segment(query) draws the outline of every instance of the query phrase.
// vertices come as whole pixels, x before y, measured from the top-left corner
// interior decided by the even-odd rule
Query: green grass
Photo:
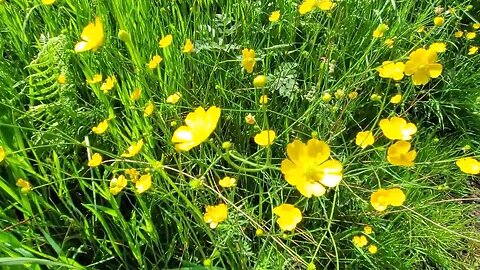
[[[461,173],[454,161],[463,156],[480,157],[480,94],[478,66],[480,54],[467,56],[468,46],[480,44],[479,31],[475,40],[455,39],[453,35],[457,28],[471,29],[471,23],[480,21],[478,1],[393,1],[342,0],[330,13],[319,11],[300,16],[297,1],[169,0],[108,1],[58,0],[52,7],[35,0],[7,0],[0,3],[0,51],[4,58],[0,63],[0,145],[7,150],[7,158],[0,165],[0,266],[5,269],[204,269],[204,260],[211,259],[213,269],[305,269],[311,262],[318,269],[479,269],[480,235],[478,228],[479,177]],[[286,156],[286,145],[297,138],[305,141],[311,138],[313,131],[330,145],[333,157],[344,163],[344,176],[341,184],[321,197],[307,199],[285,181],[279,165]],[[410,52],[434,42],[446,42],[448,51],[438,55],[444,69],[441,77],[422,87],[414,87],[409,76],[397,83],[379,77],[375,69],[385,60],[405,61]],[[387,140],[378,127],[379,119],[399,114],[418,126],[412,145],[418,152],[415,166],[408,168],[393,166],[386,161]],[[216,130],[209,141],[187,152],[177,153],[171,141],[174,130],[195,107],[222,107],[222,115]],[[131,183],[117,196],[112,196],[108,190],[109,181],[128,167],[153,173],[153,187],[139,195]],[[96,52],[75,53],[73,49],[83,28],[100,15],[105,25],[106,43]],[[370,194],[379,187],[401,187],[408,197],[404,205],[377,212],[370,205]],[[303,220],[292,233],[281,231],[271,210],[282,203],[290,203],[302,210]],[[213,231],[203,220],[205,206],[225,202],[229,208],[228,219]],[[373,226],[374,233],[367,238],[380,249],[375,255],[352,244],[353,236],[361,233],[365,225]],[[107,96],[98,85],[85,84],[96,73],[116,76],[118,83]],[[274,129],[278,137],[269,149],[260,148],[253,141],[253,136],[264,129]],[[254,74],[248,74],[241,67],[242,48],[255,48],[257,58]],[[376,136],[375,145],[362,150],[355,145],[355,133],[372,128]],[[385,38],[395,38],[394,48],[388,49],[381,40],[372,38],[372,32],[381,22],[390,25]],[[340,98],[325,104],[320,97],[325,91],[333,95],[337,89],[358,92],[358,99]],[[130,143],[144,138],[145,146],[137,157],[126,160],[119,157]],[[444,27],[433,27],[434,7],[456,8],[455,14],[447,15]],[[87,167],[88,151],[102,153],[105,163],[94,169]],[[269,83],[266,89],[253,89],[252,80],[258,74],[269,75]],[[239,181],[234,189],[222,189],[217,182],[226,175],[233,176]],[[110,116],[108,132],[102,135],[93,134],[90,128]],[[22,194],[15,184],[18,178],[28,179],[34,187],[28,194]],[[151,72],[145,65],[157,52],[165,60]],[[195,41],[196,53],[184,54],[181,50],[186,37]],[[160,36],[174,35],[173,45],[165,49],[157,47]],[[167,96],[178,91],[182,93],[181,101],[174,106],[165,102]],[[155,113],[146,119],[142,112],[150,99],[155,103]],[[120,29],[130,32],[132,43],[125,43],[116,36]],[[389,98],[400,91],[405,99],[400,105],[389,104]],[[267,18],[273,10],[281,10],[281,20],[271,24]],[[143,95],[137,103],[130,100],[130,93],[139,86]],[[233,142],[229,160],[220,144],[226,141]],[[246,125],[244,118],[249,113],[255,114],[257,125]],[[266,107],[259,106],[258,99],[266,93],[271,99]],[[57,75],[64,73],[67,78],[67,84],[57,84]],[[380,103],[369,100],[373,93],[382,95]],[[204,182],[201,188],[191,187],[196,178]],[[427,27],[425,33],[415,32],[422,24]],[[258,238],[255,233],[260,227],[266,233]]]

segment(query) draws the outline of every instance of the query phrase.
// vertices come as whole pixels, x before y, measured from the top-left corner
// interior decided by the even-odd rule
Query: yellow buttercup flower
[[[141,176],[140,177],[135,183],[135,187],[136,189],[139,194],[143,193],[151,187],[152,183],[152,177],[150,174],[146,174]]]
[[[357,133],[355,143],[363,149],[370,145],[374,145],[373,144],[375,140],[372,131],[362,131]]]
[[[204,214],[204,221],[208,224],[210,224],[210,229],[215,229],[218,225],[220,223],[226,220],[228,215],[228,209],[226,204],[221,203],[215,206],[206,206],[206,211]]]
[[[16,182],[16,186],[20,187],[21,188],[21,192],[25,194],[26,193],[30,192],[32,188],[32,186],[30,182],[21,178],[18,178]]]
[[[467,32],[465,36],[466,39],[471,40],[476,38],[476,32]]]
[[[326,92],[322,94],[322,100],[323,102],[328,103],[332,100],[332,95],[330,93]]]
[[[330,10],[334,7],[334,3],[332,1],[328,0],[317,0],[316,3],[317,7],[321,10],[326,11]]]
[[[157,68],[160,63],[162,62],[163,58],[161,56],[157,55],[155,55],[155,57],[154,55],[148,64],[147,63],[148,68],[153,69]]]
[[[173,36],[170,34],[167,35],[161,38],[160,42],[159,40],[159,45],[161,48],[165,48],[171,45],[171,44],[173,40]]]
[[[390,38],[388,40],[387,38],[384,42],[385,45],[389,48],[393,48],[394,44],[394,40]]]
[[[383,78],[390,78],[396,81],[399,81],[403,79],[404,75],[405,64],[402,62],[383,61],[382,66],[375,69],[379,72],[379,76]]]
[[[136,88],[130,95],[130,99],[133,101],[138,101],[140,99],[142,91],[140,88]]]
[[[120,156],[128,158],[133,157],[138,154],[141,150],[143,146],[144,142],[143,139],[141,139],[136,142],[131,144],[126,151]]]
[[[428,83],[431,78],[436,78],[440,76],[444,67],[441,64],[437,63],[437,52],[432,49],[427,49],[421,48],[412,52],[409,56],[409,60],[405,64],[405,68],[404,70],[405,74],[409,76],[412,75],[414,85],[424,85]]]
[[[373,32],[373,37],[378,38],[383,37],[385,32],[388,31],[389,28],[388,25],[381,23],[383,24],[378,25],[376,29]]]
[[[252,73],[255,65],[255,51],[252,49],[248,49],[246,48],[242,50],[242,65],[244,68],[248,73]]]
[[[42,3],[45,5],[51,5],[55,3],[57,1],[55,0],[42,0]]]
[[[300,6],[299,7],[299,13],[302,14],[302,15],[312,11],[315,8],[316,0],[304,0]]]
[[[103,44],[105,40],[104,34],[103,23],[99,17],[95,17],[95,21],[87,25],[82,31],[81,36],[82,41],[78,42],[75,47],[75,52],[82,52],[90,50],[95,51],[100,48]]]
[[[417,127],[412,123],[408,123],[404,118],[394,116],[389,119],[383,119],[378,123],[383,133],[388,139],[393,140],[410,140],[417,130]]]
[[[184,53],[190,53],[194,51],[194,45],[191,40],[187,38],[184,45],[183,50]]]
[[[259,101],[260,105],[265,105],[267,104],[269,99],[267,95],[261,95]]]
[[[480,161],[477,160],[471,157],[467,157],[465,158],[457,159],[456,164],[460,169],[462,172],[475,175],[480,173]]]
[[[314,8],[318,8],[324,11],[326,11],[330,10],[334,7],[334,3],[332,1],[328,0],[304,0],[304,1],[299,7],[299,13],[302,14],[302,15],[312,11]]]
[[[342,89],[338,89],[334,94],[337,99],[340,99],[344,97],[345,95],[345,91]]]
[[[371,194],[370,201],[375,210],[380,211],[384,211],[390,204],[389,198],[389,194],[387,190],[381,188]]]
[[[153,102],[151,101],[150,100],[147,104],[147,105],[144,110],[144,117],[148,117],[151,116],[155,108],[155,106]]]
[[[94,84],[102,81],[102,75],[100,74],[95,74],[91,80],[88,80],[87,78],[87,83],[92,84]]]
[[[59,76],[58,74],[57,81],[59,84],[64,84],[66,83],[66,79],[67,79],[65,74],[60,74]]]
[[[254,140],[259,146],[266,147],[272,145],[274,140],[275,140],[276,136],[275,132],[272,130],[265,130],[259,133],[260,134],[255,135]]]
[[[96,126],[92,128],[92,132],[94,132],[96,134],[102,134],[107,130],[108,126],[108,120],[105,120],[101,122]]]
[[[373,228],[371,226],[367,225],[368,226],[365,226],[363,231],[364,231],[365,234],[369,235],[373,233]]]
[[[5,159],[6,155],[6,152],[4,148],[2,147],[4,146],[0,146],[0,162],[1,162]]]
[[[386,189],[381,188],[374,192],[373,192],[370,198],[371,205],[373,206],[375,210],[380,211],[384,211],[389,205],[396,206],[401,206],[404,202],[406,198],[406,197],[402,190],[398,188]]]
[[[358,92],[354,91],[352,93],[351,91],[348,95],[349,98],[352,99],[352,100],[357,98],[358,96]]]
[[[472,25],[473,29],[477,30],[478,29],[480,28],[480,23],[475,23],[473,24]]]
[[[324,194],[326,190],[325,186],[328,187],[334,187],[338,185],[342,179],[343,175],[343,167],[341,162],[333,159],[329,159],[330,155],[330,147],[323,141],[316,139],[311,139],[305,144],[299,140],[295,140],[291,143],[287,145],[287,151],[288,159],[283,160],[281,164],[281,170],[287,182],[297,188],[302,195],[309,198],[312,196],[320,196]]]
[[[368,244],[368,240],[367,240],[366,236],[362,235],[357,235],[353,237],[352,241],[355,246],[359,247],[363,247],[367,245]]]
[[[274,11],[270,14],[269,19],[270,22],[277,22],[280,18],[281,13],[280,12],[279,10],[275,11]]]
[[[127,181],[124,175],[120,175],[117,179],[117,177],[114,178],[110,181],[109,190],[113,195],[117,195],[119,193],[126,187],[127,183]]]
[[[227,177],[225,177],[219,181],[219,185],[225,188],[229,188],[235,186],[236,184],[236,179],[231,177],[225,176]]]
[[[389,147],[387,151],[387,159],[389,163],[393,165],[400,166],[409,167],[414,165],[414,161],[416,157],[417,154],[415,150],[410,150],[412,145],[408,142],[404,141],[397,141],[397,142],[390,146]]]
[[[178,92],[177,92],[173,94],[168,96],[166,100],[166,102],[171,104],[175,104],[180,100],[181,96],[182,95]]]
[[[113,74],[112,76],[108,76],[104,82],[101,86],[101,88],[100,88],[105,94],[109,92],[114,87],[116,80],[115,76]]]
[[[460,30],[459,30],[455,32],[454,35],[456,38],[461,38],[463,36],[464,32]]]
[[[176,151],[187,151],[196,146],[207,140],[210,135],[216,128],[221,112],[220,107],[212,106],[206,112],[203,107],[199,107],[193,112],[189,113],[185,119],[185,125],[178,128],[173,134],[172,141],[175,145]]]
[[[475,46],[470,46],[469,48],[468,55],[473,55],[477,53],[479,49],[479,47]]]
[[[264,75],[259,75],[255,77],[253,81],[253,84],[255,88],[264,88],[267,83],[267,77]]]
[[[431,49],[438,53],[441,53],[446,51],[446,44],[442,42],[434,42],[436,43],[432,43],[429,47],[429,49]]]
[[[443,17],[435,17],[434,20],[434,25],[437,26],[442,26],[444,24],[445,20]]]
[[[138,169],[132,168],[128,169],[124,169],[126,170],[124,171],[127,176],[129,176],[130,180],[134,183],[138,180],[139,176],[139,174],[137,170]]]
[[[302,218],[302,214],[300,210],[293,205],[289,204],[280,204],[282,205],[276,207],[273,209],[273,213],[279,216],[279,217],[276,222],[282,230],[287,231],[293,231],[296,227],[299,222],[301,222]]]
[[[97,153],[95,153],[95,155],[94,153],[88,163],[88,166],[93,168],[94,167],[95,167],[99,166],[102,162],[103,159],[102,158],[101,154]]]
[[[372,254],[373,254],[377,253],[378,249],[376,245],[372,244],[368,247],[368,251]]]
[[[401,94],[397,94],[393,96],[390,100],[391,103],[394,104],[399,104],[402,100],[402,96]]]

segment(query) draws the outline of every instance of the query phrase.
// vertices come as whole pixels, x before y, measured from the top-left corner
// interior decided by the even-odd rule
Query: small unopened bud
[[[255,88],[262,88],[266,85],[267,81],[267,77],[264,75],[259,75],[255,77],[253,81],[253,84]]]
[[[124,42],[131,42],[131,38],[129,33],[128,32],[124,30],[120,30],[118,33],[118,35],[119,39],[123,41]]]
[[[230,149],[232,145],[230,141],[227,141],[222,143],[222,148],[226,150],[229,150]]]

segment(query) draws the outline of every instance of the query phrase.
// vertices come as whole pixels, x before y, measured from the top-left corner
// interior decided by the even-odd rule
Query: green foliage
[[[0,144],[8,154],[0,164],[0,267],[7,269],[245,269],[306,269],[311,262],[319,269],[477,269],[479,265],[480,235],[478,229],[478,176],[466,175],[458,170],[454,160],[464,156],[480,157],[480,103],[479,74],[476,68],[480,55],[467,55],[468,46],[479,44],[479,38],[469,41],[452,37],[458,27],[471,31],[471,24],[478,21],[478,9],[467,10],[468,1],[367,1],[351,0],[337,1],[332,12],[316,11],[299,16],[298,3],[290,0],[271,1],[155,0],[122,1],[58,0],[51,6],[42,5],[40,0],[0,0],[0,90]],[[330,145],[333,157],[344,164],[344,176],[340,185],[318,198],[306,198],[286,182],[279,168],[286,155],[285,146],[295,139],[306,141],[313,132]],[[448,50],[438,56],[444,69],[441,77],[422,87],[414,87],[409,76],[398,82],[379,77],[375,69],[387,60],[405,61],[413,49],[425,47],[434,42],[445,42]],[[410,168],[394,167],[386,161],[387,140],[378,127],[379,119],[399,114],[417,125],[418,131],[412,143],[418,152],[415,166]],[[209,141],[187,152],[177,153],[171,141],[173,132],[197,106],[222,108],[221,120]],[[84,27],[98,15],[105,24],[106,43],[96,52],[75,53],[73,49]],[[129,167],[153,175],[153,187],[140,195],[131,181],[120,194],[113,196],[109,191],[110,180],[124,173]],[[369,202],[371,193],[381,187],[401,187],[408,197],[403,206],[390,208],[383,212],[374,211]],[[283,203],[292,203],[302,211],[303,219],[294,232],[281,232],[272,209]],[[228,204],[229,218],[212,231],[204,221],[205,205]],[[361,233],[366,224],[375,230],[367,239],[378,246],[378,254],[352,245],[352,237]],[[254,135],[265,129],[274,129],[278,136],[271,148],[261,149],[253,141]],[[114,74],[118,82],[107,95],[100,88],[101,83],[90,84],[85,81],[98,73],[106,77]],[[255,48],[256,64],[253,75],[246,73],[241,66],[242,48]],[[355,145],[355,133],[374,129],[376,144],[363,150]],[[119,157],[131,144],[142,138],[146,143],[140,154],[128,159]],[[434,8],[444,6],[445,26],[433,28]],[[104,163],[96,168],[88,168],[87,163],[93,151],[103,154]],[[236,188],[223,189],[217,183],[224,175],[237,178]],[[253,89],[252,82],[254,75],[268,75],[267,88]],[[383,40],[372,38],[372,32],[382,22],[390,26]],[[108,131],[101,135],[93,134],[90,128],[109,118]],[[18,178],[28,179],[34,188],[24,195],[16,185]],[[164,49],[158,47],[159,38],[168,34],[174,35],[173,45]],[[157,69],[149,70],[146,65],[156,53],[164,59]],[[181,53],[186,37],[195,42],[195,53]],[[166,97],[178,91],[183,96],[176,105],[166,103]],[[151,117],[144,117],[143,112],[149,100],[155,103],[155,111]],[[267,17],[274,10],[281,10],[281,21],[272,24]],[[119,29],[130,33],[131,42],[124,42],[117,37]],[[403,96],[402,104],[389,104],[390,97],[400,92]],[[143,89],[139,101],[131,101],[130,94],[137,88]],[[249,112],[256,116],[256,125],[247,125],[244,118]],[[265,94],[270,98],[268,106],[259,106],[259,97]],[[232,141],[231,149],[228,153],[220,147],[224,141]],[[330,93],[334,98],[329,103],[321,100],[322,93]],[[395,43],[391,49],[384,44],[385,38],[393,38]],[[369,100],[373,93],[381,95],[380,103]],[[66,75],[66,84],[57,83],[60,74]],[[337,99],[334,93],[341,88],[346,94]],[[357,99],[347,97],[353,91],[359,92]],[[416,32],[421,25],[427,26],[426,32]],[[256,236],[256,229],[263,229],[264,235]],[[448,8],[457,9],[445,15]]]

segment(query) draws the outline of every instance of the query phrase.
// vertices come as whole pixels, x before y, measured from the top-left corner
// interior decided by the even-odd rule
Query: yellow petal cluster
[[[228,209],[226,204],[221,203],[215,206],[206,206],[206,211],[204,214],[204,221],[208,224],[210,224],[210,228],[215,229],[218,225],[220,223],[226,220],[228,215]]]
[[[272,130],[265,130],[259,133],[260,134],[255,135],[254,140],[259,146],[266,147],[272,145],[274,140],[275,140],[276,136],[275,132]]]
[[[279,10],[275,11],[274,11],[270,14],[269,19],[270,22],[277,22],[280,18],[281,13],[280,12]]]
[[[162,62],[163,58],[157,54],[156,56],[155,54],[147,65],[149,69],[153,69],[157,68],[160,63]]]
[[[93,79],[89,79],[85,80],[88,82],[86,83],[93,84],[98,83],[102,81],[103,78],[101,74],[96,74],[91,78]]]
[[[330,158],[330,147],[323,141],[316,139],[310,139],[306,144],[296,139],[291,143],[287,145],[287,151],[288,159],[283,160],[281,164],[281,170],[287,182],[296,187],[303,196],[307,197],[323,195],[326,191],[326,187],[334,187],[338,185],[342,179],[343,175],[343,166],[341,162]]]
[[[370,201],[375,210],[380,211],[384,211],[389,205],[394,206],[401,206],[404,202],[406,198],[406,197],[402,190],[398,188],[386,189],[381,188],[371,194],[371,196]]]
[[[405,75],[412,76],[412,80],[414,85],[424,85],[428,83],[432,78],[436,78],[440,76],[444,67],[441,64],[437,63],[437,52],[433,49],[427,49],[421,48],[412,52],[409,56],[409,60],[405,64],[404,71]]]
[[[183,50],[184,53],[192,53],[194,50],[194,45],[191,40],[187,38],[184,45]]]
[[[397,141],[397,142],[388,147],[387,154],[387,159],[390,164],[397,166],[409,167],[414,165],[414,161],[416,157],[417,154],[415,150],[410,150],[412,145],[408,142],[404,141]]]
[[[143,146],[144,142],[143,139],[141,139],[136,142],[131,144],[126,151],[126,152],[121,155],[121,157],[125,157],[128,158],[133,157],[138,154],[141,150]]]
[[[182,95],[178,92],[177,92],[173,94],[168,96],[166,100],[166,102],[171,104],[175,104],[180,100],[181,96]]]
[[[227,177],[225,177],[219,181],[219,185],[225,188],[227,188],[234,187],[236,184],[236,179],[231,177],[225,176]]]
[[[299,13],[302,15],[307,13],[310,12],[316,8],[318,8],[321,10],[326,11],[330,10],[334,7],[334,3],[332,1],[328,0],[304,0],[300,6],[299,7]]]
[[[471,157],[464,157],[466,158],[461,158],[456,161],[456,165],[459,167],[462,172],[473,175],[480,174],[480,161],[477,160]]]
[[[246,48],[242,50],[242,65],[244,68],[248,73],[252,73],[255,65],[255,51],[252,49],[248,49]]]
[[[147,104],[147,105],[144,110],[144,117],[148,117],[152,115],[154,111],[155,107],[154,103],[151,101],[150,100]]]
[[[4,148],[2,147],[4,146],[0,146],[0,162],[1,162],[5,159],[6,155],[6,152]]]
[[[282,205],[276,207],[273,209],[273,213],[279,216],[279,217],[276,222],[282,230],[287,231],[293,231],[296,227],[298,223],[302,220],[302,214],[300,210],[293,205],[289,204],[280,204]]]
[[[368,240],[367,240],[366,236],[362,235],[357,235],[353,237],[352,241],[354,245],[361,248],[362,247],[366,246],[368,244]]]
[[[166,48],[171,45],[173,40],[173,36],[170,34],[167,35],[161,38],[161,40],[159,42],[159,46],[162,48]]]
[[[385,32],[388,31],[389,28],[388,25],[381,23],[383,24],[379,24],[375,30],[373,31],[372,36],[376,38],[380,38],[384,36]]]
[[[417,132],[417,128],[414,123],[409,123],[404,119],[400,117],[395,116],[388,119],[383,119],[378,123],[383,133],[388,139],[393,140],[411,140],[413,135]]]
[[[92,132],[94,132],[96,134],[102,134],[107,130],[108,126],[108,119],[101,121],[97,126],[96,126],[92,128]]]
[[[368,146],[373,144],[375,140],[372,131],[362,131],[357,133],[355,143],[363,149],[364,149]]]
[[[96,17],[94,22],[89,23],[82,31],[81,36],[82,41],[78,42],[75,47],[75,52],[82,52],[91,50],[95,51],[101,47],[104,43],[105,39],[102,20],[98,17]]]
[[[147,174],[140,176],[140,178],[139,179],[135,181],[135,187],[137,191],[139,194],[143,193],[149,189],[151,187],[152,183],[152,178],[151,174]]]
[[[401,62],[384,61],[381,66],[376,69],[379,72],[379,76],[383,78],[389,78],[398,81],[402,80],[404,78],[404,74],[405,64]]]
[[[21,192],[25,194],[26,193],[30,192],[32,188],[32,186],[30,182],[24,179],[20,178],[16,180],[16,186],[20,187],[21,188]]]
[[[199,107],[193,112],[189,113],[185,119],[185,125],[179,127],[174,133],[172,137],[172,141],[175,145],[176,151],[187,151],[207,140],[210,135],[215,129],[219,120],[221,112],[220,108],[213,106],[206,111],[203,107]]]
[[[125,188],[127,184],[127,180],[124,175],[120,175],[117,179],[117,177],[114,177],[110,182],[109,186],[109,190],[113,195],[117,195],[119,193]]]
[[[115,76],[111,75],[113,76],[108,76],[104,82],[101,86],[101,88],[100,88],[104,93],[108,93],[114,87],[116,80]]]
[[[95,154],[94,153],[88,163],[88,166],[92,168],[95,167],[99,166],[102,162],[103,159],[101,155],[102,154],[96,153]]]

